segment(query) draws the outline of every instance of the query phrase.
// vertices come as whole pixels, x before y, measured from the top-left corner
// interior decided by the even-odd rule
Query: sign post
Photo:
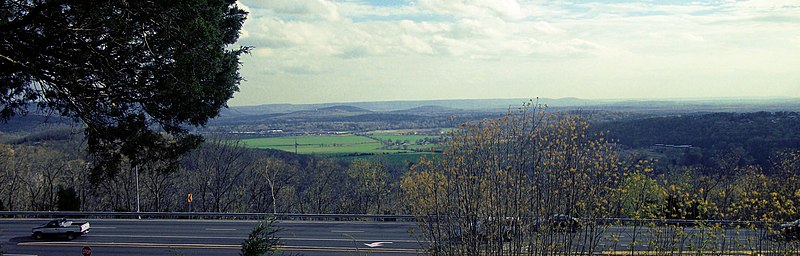
[[[189,208],[189,212],[193,211],[192,210],[192,206],[191,208],[192,205],[193,197],[191,193],[188,193],[187,196],[187,201]]]

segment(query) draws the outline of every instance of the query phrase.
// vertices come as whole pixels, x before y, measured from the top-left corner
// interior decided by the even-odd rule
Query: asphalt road
[[[89,219],[92,226],[91,232],[72,241],[60,240],[35,240],[29,237],[31,228],[47,222],[47,219],[0,219],[0,243],[7,256],[38,255],[80,255],[81,248],[86,245],[93,247],[93,255],[238,255],[241,243],[257,223],[256,221],[187,220],[125,220]],[[312,255],[419,255],[421,251],[420,243],[409,232],[416,227],[416,223],[400,222],[299,221],[281,221],[276,225],[283,230],[277,234],[284,244],[279,249],[291,254]],[[655,236],[671,237],[676,230],[661,232],[644,227],[612,226],[600,237],[596,248],[602,252],[617,251],[648,252],[654,244],[646,242]],[[773,241],[769,236],[747,229],[726,229],[721,243],[744,245],[740,248],[753,248],[756,244]],[[678,231],[696,235],[681,241],[681,248],[699,248],[703,243],[703,236],[711,234],[708,230],[691,227]],[[562,233],[561,238],[554,238],[556,242],[575,234]],[[713,235],[721,236],[721,232],[715,231]],[[76,222],[85,222],[76,218]]]
[[[87,245],[92,247],[94,255],[238,255],[240,246],[257,222],[253,221],[184,220],[120,220],[92,219],[88,220],[92,227],[91,232],[72,241],[63,240],[35,240],[30,237],[30,228],[47,222],[47,219],[0,219],[0,240],[4,252],[9,256],[34,255],[46,256],[79,255],[83,246]],[[276,225],[282,229],[278,235],[283,243],[281,250],[290,253],[309,255],[418,255],[419,243],[409,234],[409,229],[415,227],[415,223],[391,222],[294,221],[281,221]],[[76,219],[75,222],[87,221]]]

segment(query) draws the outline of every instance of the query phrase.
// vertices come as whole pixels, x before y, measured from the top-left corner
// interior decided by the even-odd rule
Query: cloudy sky
[[[573,97],[592,99],[612,99],[633,98],[800,97],[800,1],[766,0],[732,1],[672,0],[633,1],[532,0],[240,0],[239,5],[250,12],[242,32],[241,44],[255,47],[251,55],[243,57],[242,75],[246,80],[229,104],[233,106],[279,103],[310,103],[399,100],[500,98],[550,98]]]

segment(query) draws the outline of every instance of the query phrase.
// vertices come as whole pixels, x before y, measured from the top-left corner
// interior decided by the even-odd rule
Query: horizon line
[[[623,102],[638,102],[661,101],[683,102],[704,101],[719,101],[742,100],[752,101],[756,100],[761,101],[784,100],[800,100],[800,97],[794,96],[722,96],[718,97],[693,97],[649,98],[603,98],[593,99],[574,97],[566,97],[552,98],[548,97],[520,98],[459,98],[425,99],[411,99],[389,100],[359,101],[337,101],[313,103],[267,103],[251,105],[228,105],[228,108],[239,107],[251,107],[269,105],[328,105],[372,103],[398,103],[403,102],[407,103],[416,102],[449,101],[489,101],[512,100],[521,100],[521,102],[526,102],[530,100],[579,100],[590,102],[606,103]]]

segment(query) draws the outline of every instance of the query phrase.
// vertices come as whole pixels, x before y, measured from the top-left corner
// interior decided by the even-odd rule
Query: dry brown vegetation
[[[635,254],[637,245],[647,245],[648,251],[668,254],[692,252],[699,253],[717,253],[751,251],[785,254],[796,252],[797,243],[764,238],[773,231],[771,222],[798,217],[794,202],[800,198],[797,181],[797,153],[778,154],[776,163],[787,172],[779,177],[767,177],[751,167],[744,167],[724,177],[707,177],[686,168],[671,171],[668,175],[652,175],[653,165],[649,160],[630,160],[620,157],[615,144],[607,142],[601,134],[588,134],[588,124],[579,116],[547,113],[540,106],[529,105],[500,119],[466,125],[453,132],[442,156],[433,160],[423,160],[407,174],[401,184],[410,211],[420,219],[419,237],[435,255],[584,255],[600,252],[625,251]],[[745,222],[741,228],[721,224],[687,223],[669,224],[665,219],[694,220],[708,218],[723,218],[758,222]],[[572,231],[551,219],[559,215],[575,216],[583,219],[582,228]],[[749,232],[748,241],[733,240],[731,232]],[[610,230],[609,226],[632,226],[623,235]],[[618,245],[621,235],[632,236],[632,244]],[[635,218],[643,221],[622,223],[618,218]],[[593,222],[602,219],[611,221]]]

